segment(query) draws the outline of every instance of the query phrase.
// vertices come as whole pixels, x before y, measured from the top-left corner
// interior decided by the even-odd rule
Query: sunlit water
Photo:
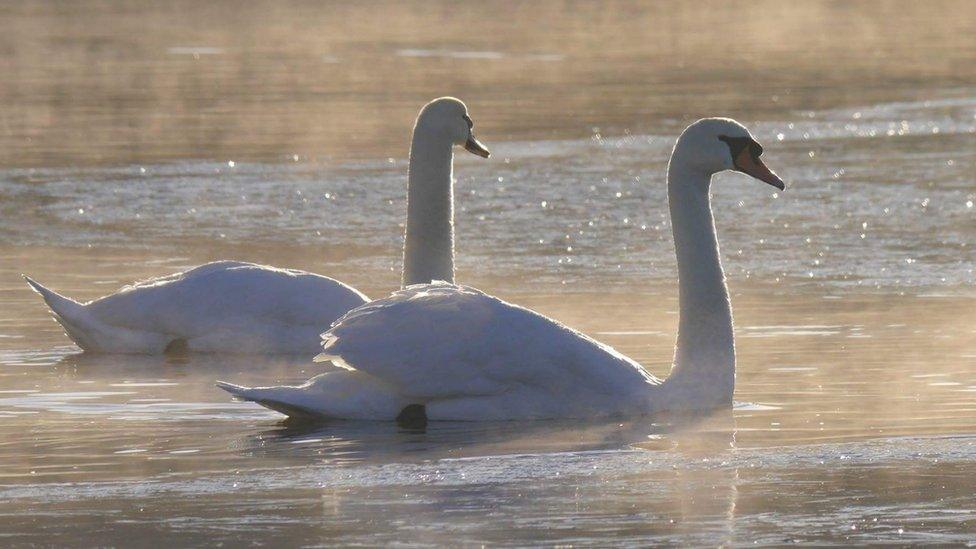
[[[774,3],[718,4],[709,12],[661,9],[672,4],[569,10],[562,3],[506,4],[500,12],[537,24],[535,34],[498,27],[485,7],[389,6],[386,16],[355,7],[230,8],[217,1],[214,8],[84,13],[42,4],[6,9],[0,41],[11,66],[0,85],[0,529],[3,542],[52,544],[215,543],[328,544],[720,544],[976,542],[976,75],[969,4],[947,2],[939,9],[810,3],[789,13]],[[734,410],[703,417],[659,417],[604,423],[433,424],[423,433],[380,424],[282,425],[278,414],[227,398],[212,382],[298,382],[322,370],[310,361],[241,357],[101,357],[80,355],[18,276],[24,272],[79,300],[94,298],[131,281],[220,258],[246,259],[331,274],[377,297],[395,287],[399,277],[409,123],[421,101],[446,92],[463,96],[493,157],[488,161],[457,153],[458,278],[572,325],[632,356],[659,377],[667,374],[677,315],[674,265],[663,173],[677,131],[697,116],[727,113],[748,124],[766,147],[766,161],[791,184],[782,194],[737,174],[722,174],[714,182],[714,208],[735,310],[739,367]],[[423,14],[452,21],[427,36]],[[113,18],[113,30],[93,31],[97,17]],[[745,26],[731,34],[721,26],[738,15]],[[704,37],[722,36],[721,56]]]

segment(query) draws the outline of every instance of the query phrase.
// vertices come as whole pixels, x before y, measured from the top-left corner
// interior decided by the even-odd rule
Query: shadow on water
[[[422,429],[403,428],[391,422],[334,421],[323,422],[284,420],[274,428],[246,436],[240,447],[245,454],[255,457],[314,457],[333,462],[382,462],[460,458],[477,458],[494,455],[569,453],[618,450],[628,448],[652,451],[675,451],[699,454],[719,454],[735,447],[735,420],[731,410],[716,410],[702,413],[671,414],[648,417],[597,421],[589,420],[573,420],[514,422],[432,422]]]
[[[50,421],[68,421],[102,416],[98,422],[120,420],[200,421],[221,420],[244,421],[274,418],[273,413],[252,404],[232,401],[226,394],[215,387],[214,380],[222,378],[279,383],[300,382],[322,368],[299,356],[265,357],[214,355],[152,356],[144,355],[110,355],[75,352],[69,347],[55,352],[9,351],[2,354],[3,363],[23,368],[36,382],[29,384],[10,382],[0,396],[0,414],[61,414]],[[112,429],[107,423],[103,429]]]
[[[433,422],[424,430],[405,430],[390,423],[334,422],[325,424],[289,423],[245,437],[240,450],[247,458],[311,462],[290,472],[288,481],[319,486],[318,496],[330,510],[325,515],[355,513],[371,518],[373,509],[349,504],[350,494],[367,492],[372,502],[383,501],[395,513],[405,512],[436,531],[444,506],[460,510],[472,525],[483,522],[474,515],[486,513],[489,517],[497,505],[516,505],[522,510],[518,538],[524,541],[550,539],[554,532],[599,532],[611,514],[620,532],[636,535],[691,536],[687,539],[733,542],[739,498],[739,464],[735,456],[735,420],[730,408],[707,413],[673,414],[622,421],[552,421],[483,423]],[[482,539],[512,539],[510,530],[484,531]],[[600,489],[587,485],[590,475],[605,479]],[[442,533],[426,532],[418,535],[447,542]],[[603,497],[606,490],[627,495],[616,499]]]
[[[54,371],[66,374],[93,376],[99,378],[110,379],[114,376],[156,376],[160,375],[187,376],[210,376],[213,380],[215,375],[234,375],[243,370],[251,369],[255,363],[259,362],[263,371],[273,373],[280,370],[295,372],[312,363],[307,357],[295,356],[256,357],[244,355],[174,354],[158,355],[114,355],[79,352],[62,356],[51,364]]]

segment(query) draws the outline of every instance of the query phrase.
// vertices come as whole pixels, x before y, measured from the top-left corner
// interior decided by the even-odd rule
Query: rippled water
[[[792,186],[784,193],[772,193],[744,175],[720,174],[714,186],[716,214],[729,271],[739,277],[829,287],[858,285],[891,291],[901,286],[959,288],[976,279],[976,232],[973,179],[976,144],[976,90],[960,97],[799,113],[750,125],[769,151],[767,160]],[[317,256],[341,254],[341,270],[352,264],[369,272],[398,270],[405,204],[405,158],[323,165],[298,161],[284,164],[192,162],[147,166],[10,170],[0,180],[9,214],[0,223],[0,233],[18,245],[114,246],[183,249],[205,239],[214,243],[301,246]],[[670,280],[675,272],[666,204],[665,167],[677,130],[669,134],[603,137],[575,140],[492,143],[496,161],[458,156],[457,179],[459,268],[477,277],[528,274],[539,284],[639,283],[648,277]]]
[[[3,77],[0,90],[0,539],[19,544],[284,544],[606,544],[976,543],[976,93],[973,7],[966,2],[841,4],[717,3],[704,10],[669,3],[592,5],[548,2],[470,5],[428,4],[354,5],[179,3],[150,7],[128,2],[82,8],[38,2],[0,8]],[[197,356],[183,359],[85,356],[73,347],[18,276],[23,271],[75,298],[91,299],[132,281],[220,258],[246,259],[331,274],[377,297],[394,288],[399,276],[409,124],[422,101],[448,92],[466,99],[480,136],[495,153],[489,162],[460,153],[456,163],[459,279],[568,323],[637,359],[656,375],[667,375],[676,321],[675,269],[664,191],[664,167],[676,133],[694,117],[726,113],[748,124],[765,145],[767,162],[791,184],[782,194],[735,174],[722,174],[714,186],[715,213],[735,310],[739,367],[735,409],[705,417],[660,417],[609,423],[437,424],[420,433],[380,424],[284,425],[272,411],[231,400],[212,386],[215,378],[251,383],[300,381],[322,370],[309,361]]]

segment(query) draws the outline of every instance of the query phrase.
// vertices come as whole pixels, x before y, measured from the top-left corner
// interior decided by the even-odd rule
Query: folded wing
[[[318,357],[349,369],[363,371],[393,385],[402,396],[425,402],[527,391],[541,398],[627,394],[634,390],[635,384],[659,383],[637,364],[609,347],[544,316],[485,294],[473,288],[442,283],[406,287],[387,298],[368,303],[349,312],[323,334],[323,353]]]

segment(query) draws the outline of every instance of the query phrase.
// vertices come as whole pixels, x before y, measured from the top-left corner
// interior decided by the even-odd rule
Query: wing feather
[[[473,288],[441,283],[410,286],[384,299],[374,301],[350,311],[323,334],[323,351],[319,360],[332,360],[350,369],[361,370],[392,384],[403,394],[413,398],[431,399],[498,394],[527,386],[548,393],[570,394],[581,389],[606,394],[632,390],[634,382],[658,382],[638,365],[611,348],[542,315],[493,297]]]

